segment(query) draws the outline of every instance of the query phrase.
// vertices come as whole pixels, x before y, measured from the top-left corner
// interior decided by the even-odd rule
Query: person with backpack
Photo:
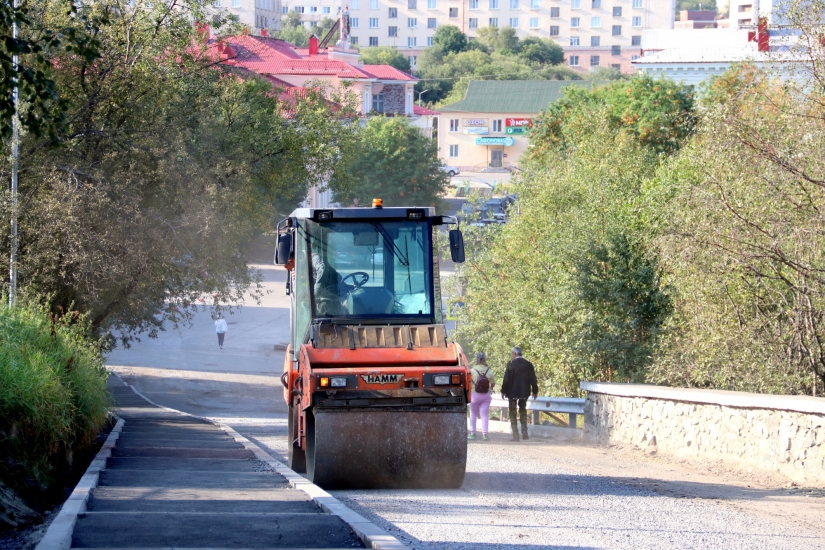
[[[476,422],[479,417],[481,421],[482,437],[484,441],[488,441],[488,427],[489,423],[488,414],[492,398],[492,394],[495,384],[495,376],[493,371],[487,364],[485,352],[480,352],[476,354],[475,363],[471,370],[473,386],[470,405],[470,419],[471,429],[468,439],[472,440],[476,439]]]

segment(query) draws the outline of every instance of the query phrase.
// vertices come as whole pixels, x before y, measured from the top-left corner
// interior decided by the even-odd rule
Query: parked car
[[[458,167],[452,166],[444,165],[440,167],[440,169],[445,172],[451,177],[453,177],[461,173]]]

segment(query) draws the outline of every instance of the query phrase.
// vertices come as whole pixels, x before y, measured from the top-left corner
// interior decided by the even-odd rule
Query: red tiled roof
[[[414,104],[413,109],[413,113],[416,115],[434,115],[439,114],[438,112],[427,109]]]
[[[369,74],[375,78],[386,80],[396,80],[415,81],[416,79],[410,75],[391,66],[387,65],[364,65],[362,71]]]

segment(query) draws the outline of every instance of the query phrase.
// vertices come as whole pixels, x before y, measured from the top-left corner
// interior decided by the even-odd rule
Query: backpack
[[[489,371],[489,366],[483,374],[477,371],[479,375],[474,388],[474,392],[482,394],[484,393],[488,393],[490,389],[490,385],[489,380],[486,375]]]

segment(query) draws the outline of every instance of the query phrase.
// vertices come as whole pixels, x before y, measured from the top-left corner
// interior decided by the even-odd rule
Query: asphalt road
[[[667,463],[616,451],[533,440],[514,445],[501,436],[493,435],[492,442],[473,442],[470,447],[467,478],[463,489],[447,491],[336,491],[335,496],[415,548],[510,548],[514,549],[563,548],[726,548],[759,549],[825,548],[821,519],[825,510],[825,498],[778,488],[776,480],[712,475],[703,467]],[[117,350],[109,356],[108,365],[153,400],[178,410],[220,419],[277,456],[286,454],[286,411],[279,382],[284,352],[275,348],[286,343],[288,332],[288,303],[283,291],[285,271],[273,266],[262,266],[268,293],[261,306],[250,304],[228,318],[230,330],[223,350],[219,350],[209,312],[198,313],[191,328],[163,332],[157,340],[145,340],[126,350]]]

